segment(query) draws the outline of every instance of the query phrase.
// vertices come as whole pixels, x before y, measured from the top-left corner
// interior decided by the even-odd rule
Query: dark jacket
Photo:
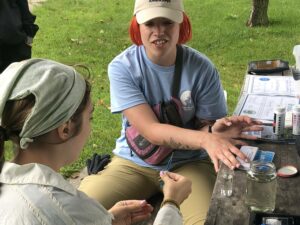
[[[26,43],[27,37],[33,38],[38,30],[38,25],[34,24],[36,16],[32,15],[29,9],[27,0],[0,0],[0,44],[4,44],[13,45],[22,43]]]

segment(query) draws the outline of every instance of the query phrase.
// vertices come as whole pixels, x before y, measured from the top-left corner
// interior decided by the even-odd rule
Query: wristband
[[[212,125],[209,125],[208,128],[208,132],[211,133],[212,133]]]
[[[170,199],[167,199],[163,200],[163,201],[161,205],[162,208],[165,204],[171,204],[175,206],[177,208],[179,209],[177,210],[180,210],[180,206],[179,205],[175,200]]]

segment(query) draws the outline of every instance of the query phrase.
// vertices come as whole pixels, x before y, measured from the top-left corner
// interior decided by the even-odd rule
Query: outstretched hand
[[[152,210],[153,212],[153,207],[144,200],[125,200],[117,203],[109,210],[108,211],[113,214],[114,218],[112,222],[113,225],[128,225],[136,223],[144,220],[149,218],[151,215]]]
[[[245,161],[249,160],[247,158],[235,145],[246,145],[246,143],[237,139],[247,139],[254,140],[258,137],[244,134],[243,132],[250,131],[259,131],[263,129],[261,125],[262,123],[254,120],[247,116],[233,116],[220,119],[216,121],[212,128],[212,134],[207,134],[207,136],[204,140],[203,146],[206,150],[213,162],[216,172],[218,172],[220,165],[220,161],[232,169],[237,168],[241,165],[236,158],[237,156]]]
[[[244,143],[238,140],[234,141],[232,144],[232,140],[227,138],[221,137],[220,135],[213,133],[206,133],[206,137],[204,138],[203,139],[203,147],[207,152],[211,159],[214,165],[215,171],[218,172],[220,167],[220,162],[222,162],[231,169],[237,168],[241,165],[240,164],[236,158],[236,156],[237,156],[243,160],[246,161],[248,160],[246,156],[235,146],[235,144],[242,145],[244,145]]]
[[[212,128],[213,133],[216,133],[221,136],[225,138],[237,139],[237,138],[253,140],[257,139],[257,137],[245,134],[244,132],[249,131],[259,131],[263,130],[262,123],[259,121],[254,120],[251,118],[247,116],[230,116],[232,117],[227,117],[217,120],[213,127]]]

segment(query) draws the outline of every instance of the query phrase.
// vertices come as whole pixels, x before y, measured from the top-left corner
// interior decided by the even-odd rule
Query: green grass
[[[109,110],[109,84],[107,76],[107,65],[114,57],[126,48],[131,45],[127,30],[132,15],[134,0],[48,0],[43,6],[34,9],[40,29],[34,41],[33,52],[34,57],[48,58],[69,64],[80,63],[90,68],[92,74],[90,78],[93,85],[92,97],[95,103],[95,111],[93,123],[93,132],[89,141],[81,155],[80,159],[72,165],[65,167],[62,171],[66,176],[84,167],[86,158],[90,156],[95,152],[111,152],[114,147],[114,143],[120,132],[120,115],[112,115]],[[295,62],[292,53],[293,46],[300,43],[300,19],[299,14],[300,0],[270,0],[269,13],[270,26],[265,28],[249,28],[244,25],[249,17],[251,8],[251,0],[231,0],[227,1],[219,0],[184,0],[185,10],[191,19],[193,30],[193,38],[188,45],[206,54],[214,63],[220,72],[222,83],[228,94],[228,106],[230,114],[234,110],[243,81],[248,62],[252,60],[269,59],[281,59],[288,60],[292,66]]]

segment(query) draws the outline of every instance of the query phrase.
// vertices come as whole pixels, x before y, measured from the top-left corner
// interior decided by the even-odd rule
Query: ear
[[[70,138],[72,134],[72,130],[70,129],[72,129],[71,125],[71,121],[69,121],[61,125],[57,128],[57,132],[59,137],[60,138],[65,141],[66,140]]]

